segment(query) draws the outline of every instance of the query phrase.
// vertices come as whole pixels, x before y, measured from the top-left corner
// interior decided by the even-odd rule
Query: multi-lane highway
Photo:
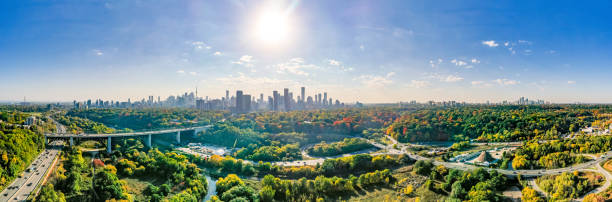
[[[47,172],[47,170],[51,168],[53,163],[61,149],[63,142],[59,141],[50,144],[49,148],[45,150],[27,167],[25,171],[6,188],[0,193],[0,201],[8,201],[12,202],[25,201],[43,178]]]

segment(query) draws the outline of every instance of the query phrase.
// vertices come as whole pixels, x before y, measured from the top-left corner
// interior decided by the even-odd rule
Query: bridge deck
[[[203,126],[199,127],[195,127],[176,129],[168,129],[152,131],[133,132],[129,133],[123,133],[101,134],[79,134],[57,133],[46,133],[45,136],[47,137],[58,138],[81,137],[93,138],[112,137],[140,136],[156,134],[171,133],[172,133],[184,131],[200,129],[210,127],[208,126]]]

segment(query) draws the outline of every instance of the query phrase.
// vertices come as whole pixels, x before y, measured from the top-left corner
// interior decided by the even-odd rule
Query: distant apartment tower
[[[284,92],[283,97],[284,95],[284,101],[285,111],[290,111],[291,109],[290,102],[291,104],[291,98],[289,94],[289,90],[288,88],[284,88]]]

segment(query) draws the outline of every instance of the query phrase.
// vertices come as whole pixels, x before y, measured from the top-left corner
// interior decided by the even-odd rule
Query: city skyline
[[[612,95],[604,93],[612,83],[608,75],[612,75],[610,53],[612,24],[608,21],[612,16],[607,10],[611,2],[536,1],[505,1],[499,2],[473,1],[440,3],[427,1],[389,1],[384,3],[367,1],[336,2],[322,1],[235,1],[218,2],[198,1],[143,3],[133,1],[65,2],[2,2],[0,50],[0,101],[19,102],[25,98],[33,102],[68,102],[98,98],[105,100],[126,100],[130,98],[147,98],[151,95],[166,97],[197,89],[202,96],[223,97],[227,88],[232,92],[239,90],[258,98],[260,92],[270,93],[276,89],[282,96],[284,88],[290,88],[296,98],[302,86],[312,89],[322,89],[345,103],[395,103],[415,100],[419,102],[453,100],[475,103],[498,102],[526,97],[560,103],[612,103]]]

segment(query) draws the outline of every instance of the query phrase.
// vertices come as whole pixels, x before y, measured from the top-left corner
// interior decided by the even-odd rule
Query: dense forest
[[[489,172],[481,168],[471,171],[462,171],[454,169],[449,169],[443,166],[436,166],[430,161],[417,161],[414,165],[413,169],[415,173],[429,177],[423,186],[432,191],[448,196],[447,201],[468,201],[472,202],[487,201],[504,201],[504,198],[500,194],[501,191],[505,190],[509,180],[502,174],[493,171]]]
[[[595,114],[599,112],[598,108],[593,109],[573,106],[495,106],[491,107],[479,106],[467,106],[458,108],[444,108],[424,109],[404,114],[387,128],[387,133],[401,142],[432,141],[462,140],[466,138],[475,139],[482,141],[508,141],[527,140],[536,138],[541,139],[554,139],[588,125],[596,119]]]
[[[133,139],[127,139],[122,145],[120,150],[114,152],[110,159],[103,161],[95,158],[90,164],[84,159],[79,147],[65,147],[61,163],[53,175],[53,181],[48,186],[53,188],[44,188],[39,197],[45,198],[47,197],[69,201],[98,201],[113,200],[160,201],[168,200],[173,201],[194,201],[201,200],[207,192],[207,182],[200,170],[195,164],[189,162],[186,156],[170,152],[166,153],[153,149],[146,152],[136,148],[143,148]],[[134,195],[128,193],[129,188],[126,187],[126,182],[121,179],[126,178],[151,179],[151,176],[164,183],[157,185],[149,184],[144,192]],[[90,173],[94,167],[95,173]]]
[[[526,142],[514,152],[514,157],[512,165],[515,169],[548,168],[555,168],[566,167],[570,165],[583,162],[587,160],[584,156],[579,154],[597,153],[606,152],[612,150],[612,136],[590,136],[580,135],[571,139],[567,139],[544,141],[539,141],[535,140]]]
[[[334,156],[342,154],[354,152],[372,148],[373,146],[365,140],[358,138],[345,138],[343,141],[331,143],[329,144],[325,142],[321,142],[308,149],[308,154],[315,156]]]
[[[183,127],[207,125],[217,121],[221,120],[225,117],[227,112],[219,111],[202,111],[195,109],[189,109],[173,108],[169,109],[153,108],[147,108],[143,109],[75,109],[68,111],[67,116],[74,116],[84,118],[107,125],[114,128],[128,128],[136,131],[141,130],[168,128],[176,128]]]

